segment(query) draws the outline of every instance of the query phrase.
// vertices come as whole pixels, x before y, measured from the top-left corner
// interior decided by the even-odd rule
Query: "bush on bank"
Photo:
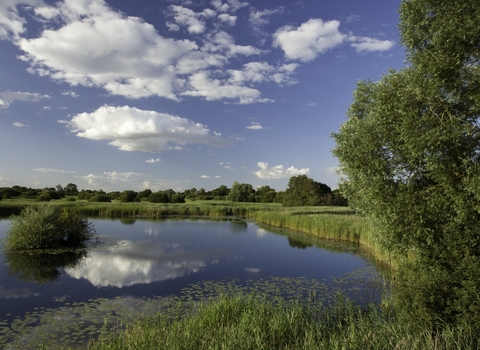
[[[51,205],[40,205],[35,207],[27,207],[22,210],[19,215],[12,215],[11,218],[10,226],[6,233],[6,237],[3,243],[5,250],[20,250],[43,249],[63,247],[75,247],[86,241],[91,239],[95,236],[96,232],[91,223],[85,218],[80,216],[76,211],[70,210],[65,210],[57,206]]]

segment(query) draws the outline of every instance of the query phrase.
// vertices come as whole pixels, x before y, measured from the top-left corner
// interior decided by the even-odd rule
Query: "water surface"
[[[198,220],[116,220],[92,219],[96,229],[101,236],[108,237],[108,244],[80,254],[36,256],[28,257],[24,255],[11,257],[0,252],[0,258],[4,268],[0,270],[0,319],[9,321],[48,308],[57,308],[103,298],[111,300],[121,298],[125,300],[156,298],[179,294],[182,289],[206,280],[210,281],[235,279],[240,285],[248,281],[269,278],[302,278],[331,283],[355,271],[372,265],[345,247],[343,252],[320,249],[298,236],[275,234],[252,223],[239,220],[218,221]],[[1,220],[0,225],[0,239],[3,238],[8,227],[8,220]]]

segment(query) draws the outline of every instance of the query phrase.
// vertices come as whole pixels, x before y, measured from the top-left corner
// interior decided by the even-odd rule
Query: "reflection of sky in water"
[[[68,275],[77,279],[84,278],[97,287],[113,286],[118,287],[130,286],[136,284],[144,284],[177,278],[187,274],[197,272],[208,265],[218,262],[220,257],[224,254],[221,249],[215,249],[196,251],[183,251],[178,244],[163,244],[146,241],[130,242],[127,246],[107,252],[92,252],[90,257],[82,263],[80,267],[64,269]]]
[[[133,297],[178,295],[181,289],[198,282],[232,278],[242,280],[255,279],[272,276],[281,277],[300,277],[311,278],[321,281],[366,266],[362,258],[349,253],[338,253],[317,248],[301,249],[291,246],[286,236],[274,234],[249,222],[233,221],[214,222],[203,220],[167,220],[151,221],[138,219],[126,226],[119,220],[91,219],[97,231],[108,242],[113,241],[112,245],[100,247],[89,252],[90,256],[74,268],[60,269],[61,275],[55,283],[36,284],[22,282],[15,276],[9,276],[6,267],[0,267],[0,320],[7,315],[22,315],[39,307],[56,308],[60,302],[73,303],[98,298]],[[0,240],[8,227],[8,220],[0,220]],[[0,264],[6,262],[0,250]]]

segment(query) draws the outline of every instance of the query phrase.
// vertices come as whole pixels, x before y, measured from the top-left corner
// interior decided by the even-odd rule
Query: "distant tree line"
[[[138,192],[131,190],[107,192],[100,190],[79,190],[76,184],[70,183],[63,187],[59,184],[54,188],[35,189],[18,186],[0,188],[0,199],[20,198],[33,199],[40,201],[46,201],[62,199],[74,201],[78,199],[93,202],[110,202],[114,200],[121,202],[179,203],[183,203],[187,201],[206,200],[223,200],[235,202],[266,203],[280,203],[285,207],[302,206],[347,206],[348,202],[337,189],[332,191],[330,187],[314,180],[304,175],[290,177],[286,191],[276,191],[268,185],[262,186],[256,189],[250,184],[234,182],[231,188],[224,185],[208,192],[203,188],[198,189],[194,187],[178,193],[172,189],[162,190],[155,192],[149,189]]]

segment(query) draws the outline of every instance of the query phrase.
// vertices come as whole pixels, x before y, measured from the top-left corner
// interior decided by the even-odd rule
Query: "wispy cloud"
[[[351,46],[355,48],[356,51],[360,53],[364,52],[368,52],[385,51],[390,50],[395,44],[395,42],[390,40],[380,40],[368,37],[364,37],[350,36],[348,40],[352,42]]]
[[[11,124],[15,127],[21,128],[26,127],[27,127],[29,126],[20,122],[15,122]]]
[[[9,107],[13,103],[16,101],[29,102],[38,102],[42,99],[49,98],[51,97],[48,95],[42,95],[38,93],[23,92],[17,91],[4,91],[0,93],[0,109],[5,109]]]
[[[148,177],[149,175],[144,174],[140,173],[130,172],[118,172],[112,171],[114,172],[103,172],[103,174],[98,175],[92,174],[81,176],[76,176],[74,177],[88,181],[88,183],[94,185],[98,185],[102,183],[110,183],[112,184],[120,182],[126,182],[136,180],[143,177]]]
[[[70,171],[57,169],[51,168],[33,168],[32,170],[39,172],[50,173],[57,173],[70,174],[74,174],[77,172],[73,171]]]
[[[150,158],[152,159],[146,160],[147,163],[152,164],[156,163],[161,162],[161,159],[159,158],[153,159],[155,158]]]

